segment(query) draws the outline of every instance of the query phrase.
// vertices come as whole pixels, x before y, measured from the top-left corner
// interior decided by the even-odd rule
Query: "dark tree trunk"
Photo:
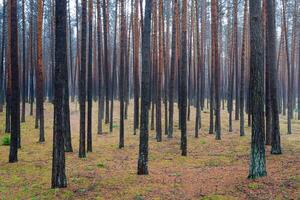
[[[100,0],[97,0],[97,14],[98,12],[97,21],[97,33],[98,51],[98,92],[98,130],[98,134],[102,134],[102,114],[103,106],[102,101],[103,97],[102,90],[102,71],[103,67],[102,62],[102,38],[101,17],[101,13],[100,15],[101,9]],[[111,105],[113,109],[113,98]],[[112,90],[112,94],[114,93]],[[111,111],[112,113],[112,108]],[[111,123],[112,125],[112,120]]]
[[[200,94],[201,104],[201,110],[205,109],[204,108],[205,96],[205,90],[206,84],[205,79],[206,81],[205,68],[205,52],[206,34],[206,14],[207,16],[206,6],[207,2],[206,1],[202,1],[201,12],[201,22],[201,51],[201,71],[200,69],[201,75],[201,90]],[[200,129],[201,127],[201,112],[200,115],[200,119],[199,121],[200,125]],[[197,18],[199,17],[197,14]]]
[[[22,30],[22,48],[23,46],[22,53],[22,64],[23,68],[22,73],[22,113],[21,122],[25,122],[25,109],[26,91],[26,69],[27,71],[26,65],[25,50],[26,52],[25,39],[25,33],[26,29],[25,22],[25,0],[22,0]]]
[[[199,136],[199,130],[201,127],[201,110],[200,106],[201,106],[202,95],[201,91],[202,87],[202,82],[200,86],[200,84],[202,76],[202,73],[201,73],[203,65],[201,57],[203,52],[201,50],[201,55],[200,52],[200,45],[199,23],[199,14],[198,9],[199,11],[198,1],[195,1],[196,17],[196,37],[197,45],[196,43],[197,53],[197,59],[198,57],[196,72],[196,96],[197,94],[196,101],[196,112],[195,131],[195,137],[198,138]],[[201,46],[205,44],[202,44],[201,42]]]
[[[30,16],[29,33],[30,31],[29,37],[30,43],[29,48],[30,56],[29,60],[30,60],[30,78],[29,88],[30,92],[29,96],[30,100],[30,114],[31,116],[33,115],[33,111],[34,93],[34,76],[33,78],[34,72],[34,66],[33,62],[34,58],[34,52],[33,43],[34,39],[33,32],[33,0],[30,0]]]
[[[134,51],[133,55],[134,55],[133,61],[134,85],[134,134],[136,134],[136,131],[139,127],[139,101],[140,89],[140,85],[139,80],[140,82],[139,73],[139,36],[140,38],[139,29],[139,12],[138,7],[139,1],[137,0],[135,0],[134,19],[133,25],[134,33],[133,43],[134,47],[133,51]]]
[[[159,38],[158,40],[159,48],[158,46],[159,54],[157,65],[157,78],[156,97],[156,136],[157,142],[161,142],[162,140],[162,128],[161,119],[162,121],[161,114],[161,88],[162,78],[163,58],[163,54],[162,56],[163,49],[163,45],[162,36],[163,32],[162,27],[162,19],[163,15],[162,11],[163,7],[163,3],[162,0],[155,0],[153,1],[156,2],[158,1],[159,5],[159,17],[157,17],[159,29],[158,27]],[[157,16],[157,6],[155,6],[155,10],[156,16]],[[154,4],[157,5],[157,3]]]
[[[264,0],[263,3],[263,33],[264,47],[265,71],[265,107],[266,129],[265,127],[266,133],[266,145],[270,145],[271,143],[272,115],[271,99],[270,88],[270,83],[271,85],[270,79],[270,75],[271,71],[270,70],[271,66],[267,63],[266,53],[267,49],[266,49],[268,44],[267,35],[268,27],[267,19],[266,0]]]
[[[215,89],[214,88],[215,104],[215,130],[216,140],[221,140],[221,126],[220,105],[220,90],[219,86],[220,82],[220,67],[219,62],[218,41],[218,0],[212,0],[211,9],[212,25],[211,23],[212,41],[212,58],[213,56],[212,63],[212,67],[214,70],[214,80],[210,81],[214,81],[214,85]]]
[[[237,18],[238,12],[238,0],[234,0],[234,13],[233,11],[234,17],[234,29],[233,31],[234,35],[233,39],[234,47],[234,61],[235,79],[235,120],[239,120],[240,99],[239,98],[239,78],[238,59],[238,16]]]
[[[4,73],[4,62],[5,44],[5,36],[7,25],[5,25],[6,21],[6,12],[7,4],[5,0],[3,1],[2,22],[2,31],[1,46],[0,63],[0,112],[3,112],[4,98],[4,82],[5,78]]]
[[[85,144],[86,146],[85,137],[85,127],[86,121],[85,117],[86,113],[85,111],[86,107],[86,37],[87,33],[86,29],[87,15],[86,17],[87,11],[87,4],[86,0],[82,0],[82,12],[81,19],[82,17],[81,34],[81,64],[80,71],[79,84],[80,100],[79,98],[80,104],[80,129],[79,150],[79,157],[82,158],[86,157],[86,149]]]
[[[17,4],[17,0],[9,0],[9,29],[8,33],[11,34],[8,36],[9,40],[8,44],[8,48],[10,48],[10,52],[9,56],[11,71],[11,83],[12,87],[11,106],[11,138],[9,158],[9,163],[13,163],[18,161],[18,147],[20,135],[20,99],[19,80],[19,76],[18,53],[18,25]]]
[[[271,135],[271,146],[272,144],[271,153],[274,154],[281,154],[280,128],[279,123],[279,119],[277,93],[277,83],[278,81],[276,65],[276,37],[275,14],[275,2],[272,0],[267,0],[266,2],[267,16],[266,15],[267,19],[266,48],[266,64],[270,71],[270,85],[269,83],[270,91],[270,97],[272,124],[271,131],[270,129]]]
[[[244,101],[245,93],[245,77],[244,79],[245,73],[245,65],[247,61],[246,60],[246,35],[248,30],[247,27],[248,8],[248,0],[245,0],[244,9],[244,25],[243,29],[242,48],[241,67],[240,92],[240,136],[244,136],[245,135],[244,126],[244,105],[245,99]]]
[[[175,69],[177,69],[178,62],[177,59],[177,54],[178,56],[177,49],[177,37],[178,39],[177,31],[178,25],[177,27],[178,19],[178,5],[177,0],[174,0],[173,6],[174,8],[174,18],[172,28],[172,48],[171,65],[169,87],[169,123],[168,138],[172,138],[173,136],[173,129],[174,115],[173,117],[174,109],[174,99],[175,81]]]
[[[89,0],[89,9],[88,18],[89,24],[88,22],[89,32],[88,30],[89,36],[88,35],[89,39],[88,45],[89,43],[88,60],[88,79],[87,96],[88,104],[87,123],[87,152],[92,152],[92,73],[93,51],[92,45],[93,31],[93,0]]]
[[[65,171],[65,163],[64,140],[64,134],[65,130],[63,120],[65,116],[64,107],[63,103],[66,90],[66,82],[65,78],[67,78],[67,61],[66,28],[66,22],[67,18],[66,13],[66,0],[56,0],[55,3],[55,67],[55,71],[54,82],[55,86],[54,97],[54,122],[53,145],[52,175],[52,179],[51,188],[62,188],[67,187],[67,181]]]
[[[69,96],[69,84],[68,71],[68,67],[64,67],[62,70],[62,72],[64,76],[63,81],[64,79],[64,83],[63,85],[64,89],[63,96],[63,112],[64,112],[63,116],[64,132],[63,131],[65,150],[67,152],[73,152],[72,144],[70,120],[70,115]],[[70,46],[70,65],[71,65],[70,69],[72,72],[72,50],[72,46]],[[71,44],[71,38],[69,40],[69,44]],[[68,34],[70,38],[72,34]],[[69,21],[69,25],[70,27],[70,23]],[[72,76],[71,74],[71,78],[72,80]],[[71,31],[69,32],[69,33],[71,33]],[[68,52],[67,50],[66,53]],[[55,69],[54,72],[55,74]]]
[[[105,76],[104,76],[106,100],[105,103],[105,124],[108,124],[109,122],[109,72],[108,47],[108,37],[107,35],[109,31],[108,30],[109,23],[108,20],[109,20],[108,13],[108,0],[103,0],[103,20],[104,32],[103,30],[104,36],[104,72]]]
[[[289,56],[289,49],[288,40],[287,29],[286,10],[286,2],[283,0],[282,0],[283,8],[283,27],[285,43],[285,49],[287,65],[287,73],[288,81],[287,79],[288,84],[287,89],[287,96],[288,100],[287,105],[288,109],[287,118],[288,123],[287,121],[288,134],[292,134],[291,120],[293,111],[292,110],[292,96],[291,77],[291,68]]]
[[[39,141],[40,143],[45,142],[44,127],[44,98],[44,80],[43,59],[42,37],[43,23],[43,0],[38,0],[38,4],[37,31],[37,56],[36,77],[36,112],[37,114],[36,119],[38,119],[39,123],[39,130],[40,132],[39,137]]]
[[[183,156],[187,156],[187,133],[186,126],[187,96],[187,44],[187,0],[183,0],[182,3],[182,10],[181,39],[181,56],[180,77],[180,92],[179,90],[180,96],[180,119],[181,139],[181,151],[182,151],[181,155]]]
[[[126,30],[125,11],[125,5],[124,0],[121,0],[121,18],[120,33],[121,31],[120,38],[120,51],[121,49],[120,58],[120,72],[119,85],[120,111],[120,125],[119,144],[119,148],[124,148],[124,85],[125,67],[126,63],[125,63],[126,43],[125,36],[126,38]]]
[[[251,45],[250,68],[250,79],[251,101],[252,125],[251,153],[250,157],[250,161],[249,174],[248,178],[253,179],[261,177],[267,175],[266,168],[265,147],[264,120],[264,91],[263,74],[264,70],[263,68],[264,64],[263,53],[263,46],[261,45],[263,41],[262,35],[261,18],[261,0],[250,0],[250,39]]]
[[[142,36],[142,81],[141,88],[142,86],[141,95],[141,115],[140,136],[139,153],[138,164],[137,175],[148,175],[148,142],[149,134],[148,123],[149,117],[150,95],[150,59],[151,61],[150,52],[150,44],[151,22],[151,18],[152,0],[146,1],[143,27]]]

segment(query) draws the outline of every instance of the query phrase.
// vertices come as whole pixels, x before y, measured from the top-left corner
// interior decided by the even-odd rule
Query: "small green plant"
[[[249,189],[254,190],[260,189],[261,187],[259,184],[255,183],[250,183],[248,186]]]
[[[144,198],[142,196],[138,195],[136,197],[135,195],[135,200],[144,200]]]
[[[2,138],[2,145],[6,146],[10,145],[11,138],[10,140],[10,135],[7,134],[3,136],[5,137]]]
[[[104,163],[98,163],[97,166],[99,168],[105,168],[105,167]]]
[[[206,144],[206,141],[202,140],[199,142],[203,145]]]

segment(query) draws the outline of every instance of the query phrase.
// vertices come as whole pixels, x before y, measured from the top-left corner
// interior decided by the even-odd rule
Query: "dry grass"
[[[203,126],[199,140],[194,138],[194,124],[195,112],[192,108],[191,120],[188,124],[188,157],[181,157],[179,148],[180,132],[175,127],[175,137],[169,141],[165,136],[162,143],[156,143],[154,130],[150,134],[149,176],[137,176],[136,171],[139,137],[133,135],[133,108],[129,107],[129,117],[126,123],[125,146],[123,150],[118,149],[118,107],[116,107],[114,120],[116,125],[113,134],[96,135],[97,119],[97,107],[94,103],[93,140],[93,153],[89,153],[86,159],[78,159],[79,114],[74,103],[71,108],[72,138],[74,153],[68,153],[66,157],[68,188],[64,189],[50,189],[51,173],[52,139],[52,108],[51,104],[46,104],[45,119],[46,142],[42,144],[37,143],[38,139],[38,130],[34,129],[34,117],[27,116],[26,123],[22,124],[22,148],[19,152],[19,163],[9,165],[8,160],[9,146],[0,146],[0,199],[134,199],[138,200],[147,199],[210,199],[214,200],[223,199],[300,199],[300,121],[293,121],[293,135],[287,135],[285,117],[281,118],[281,124],[283,155],[275,156],[269,154],[270,147],[267,147],[267,162],[268,176],[258,180],[247,180],[250,139],[250,129],[246,127],[246,137],[240,138],[239,134],[239,122],[234,120],[234,133],[228,133],[227,113],[222,111],[222,141],[215,141],[213,136],[208,134],[209,112],[202,113]],[[0,113],[0,139],[4,138],[5,113]],[[175,116],[175,126],[178,127],[177,116]],[[104,124],[104,130],[108,131],[108,126]]]

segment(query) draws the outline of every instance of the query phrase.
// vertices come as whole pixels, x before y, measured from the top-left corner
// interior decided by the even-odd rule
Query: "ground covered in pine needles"
[[[216,141],[213,135],[208,134],[209,113],[205,111],[202,115],[203,126],[199,139],[194,138],[194,126],[195,110],[192,109],[191,119],[188,123],[188,157],[180,157],[180,133],[178,129],[177,114],[175,118],[175,137],[171,140],[164,137],[162,143],[157,143],[155,139],[155,132],[151,130],[149,149],[149,176],[136,176],[139,136],[133,136],[133,107],[129,107],[129,115],[126,124],[125,149],[118,149],[119,120],[118,107],[115,108],[115,128],[112,134],[107,133],[108,126],[103,124],[105,133],[97,136],[97,107],[94,103],[93,140],[93,153],[89,153],[86,159],[78,159],[79,129],[79,112],[74,103],[71,107],[72,138],[74,153],[66,153],[66,170],[69,186],[65,189],[50,189],[51,179],[52,149],[52,108],[51,104],[45,104],[45,123],[46,141],[43,145],[38,143],[38,130],[34,128],[34,117],[26,115],[26,123],[22,124],[22,148],[19,152],[19,162],[15,164],[8,164],[9,146],[4,146],[7,135],[4,135],[5,113],[0,113],[0,137],[1,141],[0,152],[0,199],[115,199],[125,200],[130,199],[140,200],[147,199],[178,199],[182,200],[189,199],[209,199],[213,200],[230,199],[300,199],[300,121],[293,120],[293,135],[286,135],[286,118],[281,116],[281,131],[283,154],[275,156],[270,154],[270,147],[267,147],[267,166],[268,176],[257,180],[247,180],[249,162],[250,140],[250,129],[246,127],[246,136],[241,138],[239,134],[239,122],[234,120],[234,133],[228,133],[227,113],[222,111],[222,141]]]

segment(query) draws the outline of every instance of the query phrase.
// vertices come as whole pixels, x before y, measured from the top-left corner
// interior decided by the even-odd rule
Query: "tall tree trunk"
[[[109,66],[108,41],[108,36],[107,36],[109,28],[109,23],[108,4],[108,0],[103,0],[103,23],[104,29],[103,34],[104,32],[104,72],[105,76],[104,76],[106,100],[105,103],[105,124],[108,124],[109,122]]]
[[[93,0],[89,0],[88,18],[89,36],[88,35],[89,40],[88,45],[89,43],[88,60],[88,79],[87,96],[88,104],[87,123],[87,152],[92,152],[92,75],[93,51],[92,43],[93,41]]]
[[[86,107],[86,38],[87,32],[86,28],[87,16],[86,17],[87,11],[87,4],[86,0],[82,0],[82,12],[81,19],[82,17],[81,30],[81,65],[80,70],[79,85],[79,89],[80,95],[79,93],[80,109],[80,128],[79,149],[79,157],[82,158],[86,157],[86,149],[85,144],[86,146],[85,137],[85,127],[86,121],[85,117],[86,113],[85,111]]]
[[[9,58],[10,62],[11,72],[11,84],[12,88],[11,105],[11,138],[9,158],[9,163],[13,163],[18,161],[18,147],[20,135],[20,99],[19,80],[19,76],[18,53],[18,25],[17,4],[17,0],[11,0],[7,3],[9,3],[9,15],[8,20],[9,18],[8,27],[9,25],[8,32],[9,36],[8,37],[8,48],[10,48]]]
[[[212,40],[212,64],[214,71],[214,80],[214,84],[215,90],[214,88],[215,104],[215,130],[216,140],[221,140],[221,126],[220,105],[220,90],[219,86],[220,82],[220,67],[219,62],[218,41],[218,0],[212,0],[211,9],[211,14],[212,22],[211,26]]]
[[[267,0],[266,3],[267,17],[266,15],[267,20],[266,45],[266,66],[269,68],[270,72],[270,97],[272,124],[271,131],[270,129],[271,135],[271,143],[272,147],[271,150],[271,154],[281,154],[281,150],[280,131],[279,119],[277,93],[277,86],[278,78],[276,66],[276,42],[275,7],[275,2],[272,0]]]
[[[150,52],[150,44],[151,24],[152,0],[146,1],[143,27],[142,36],[142,81],[141,88],[142,86],[141,95],[141,116],[140,133],[139,154],[137,172],[138,175],[148,175],[148,143],[149,133],[148,124],[149,118],[150,96],[150,59],[151,61]]]
[[[66,87],[66,82],[65,78],[69,75],[64,72],[67,72],[67,50],[66,37],[67,27],[66,0],[56,0],[55,3],[55,64],[55,71],[54,82],[55,86],[54,97],[54,123],[53,142],[52,175],[52,179],[51,188],[63,188],[67,186],[67,181],[65,171],[65,163],[64,140],[64,134],[65,130],[63,120],[65,115],[63,102],[67,85]]]
[[[159,29],[158,27],[159,33],[158,43],[159,45],[158,49],[159,51],[159,55],[157,65],[157,86],[156,91],[157,93],[156,98],[157,96],[156,103],[156,138],[158,142],[161,142],[162,140],[162,128],[161,119],[162,121],[161,114],[161,97],[162,77],[162,70],[164,66],[163,59],[163,35],[162,37],[163,32],[164,32],[162,28],[163,18],[163,4],[162,0],[157,0],[159,4],[158,7],[159,12],[158,23]],[[157,9],[157,6],[154,8]],[[156,11],[155,11],[156,13],[158,12]]]
[[[39,138],[39,142],[42,142],[41,143],[45,141],[44,130],[44,101],[44,80],[43,59],[43,45],[42,41],[43,21],[43,0],[38,0],[38,5],[37,26],[37,56],[36,77],[36,102],[37,112],[38,116],[35,116],[38,118],[39,122],[40,133]]]
[[[65,151],[68,152],[73,152],[72,144],[70,120],[70,115],[69,96],[69,84],[68,71],[68,67],[64,68],[63,69],[64,79],[62,79],[66,82],[63,84],[64,88],[65,86],[63,96],[64,94],[63,101],[63,113],[64,111],[63,119],[65,131],[64,132],[64,139]],[[72,54],[71,36],[71,30],[69,33],[70,57],[70,70],[72,71]],[[71,27],[69,22],[69,29]],[[72,78],[72,73],[71,74],[71,80]],[[69,15],[69,20],[70,22],[70,17]]]
[[[178,37],[177,33],[178,25],[178,5],[177,0],[174,0],[173,5],[174,9],[172,29],[172,48],[171,65],[169,87],[169,125],[168,138],[172,138],[173,136],[173,129],[174,115],[173,117],[174,109],[174,99],[175,81],[175,69],[176,71],[178,65],[178,61],[177,56],[178,56],[177,47],[177,41]]]
[[[25,22],[25,0],[22,0],[22,30],[22,48],[23,46],[22,53],[22,64],[23,68],[22,73],[22,113],[21,122],[25,122],[25,108],[26,90],[26,69],[27,71],[26,64],[26,60],[25,53],[26,49],[25,42],[25,33],[26,29]]]
[[[119,148],[124,148],[124,86],[125,66],[125,61],[126,43],[126,39],[125,41],[126,33],[126,28],[125,9],[125,5],[124,0],[121,0],[121,11],[121,18],[120,23],[121,21],[120,28],[120,51],[121,49],[120,58],[120,71],[119,86],[120,110],[120,125],[119,144]]]
[[[292,114],[292,96],[291,77],[291,68],[289,56],[289,49],[288,40],[287,29],[286,10],[286,2],[283,0],[282,0],[283,8],[283,27],[285,42],[285,48],[287,67],[287,71],[288,81],[287,79],[288,85],[287,89],[288,91],[288,95],[287,93],[288,99],[288,110],[287,119],[288,127],[287,125],[288,130],[288,134],[291,134],[292,132],[291,122]]]
[[[0,67],[0,112],[3,112],[4,98],[4,83],[5,79],[4,70],[4,63],[5,45],[5,37],[7,25],[5,25],[7,19],[6,18],[7,2],[4,0],[3,3],[2,20],[2,33],[1,42]]]
[[[201,107],[202,94],[204,93],[201,93],[202,85],[201,78],[204,77],[201,72],[202,70],[203,65],[202,60],[202,49],[200,49],[200,45],[199,23],[199,11],[198,13],[199,8],[198,4],[198,0],[195,1],[196,13],[196,37],[197,45],[196,43],[197,53],[197,58],[198,58],[197,62],[196,75],[197,73],[196,84],[196,92],[197,96],[196,101],[196,112],[195,131],[195,137],[198,138],[199,134],[199,130],[201,127],[201,110],[200,105]],[[203,30],[201,28],[201,34]],[[201,46],[205,44],[202,44],[201,42]],[[201,86],[200,84],[201,81]]]
[[[234,0],[234,12],[233,10],[234,18],[234,31],[233,29],[234,37],[233,36],[234,44],[234,62],[235,78],[235,120],[239,120],[239,112],[240,104],[239,106],[240,101],[239,96],[239,78],[238,59],[238,16],[237,18],[238,12],[238,0]]]
[[[98,51],[98,93],[98,134],[102,134],[102,112],[103,108],[102,103],[103,96],[102,87],[102,71],[103,67],[102,62],[102,35],[101,16],[101,9],[100,0],[97,0],[97,14],[98,12],[97,19],[97,33]],[[111,107],[112,105],[111,111],[113,114],[113,98],[112,100]],[[111,119],[111,123],[112,125],[112,121]],[[113,95],[113,90],[112,93]]]
[[[136,131],[139,127],[139,97],[140,93],[139,72],[139,36],[140,38],[139,31],[139,9],[138,11],[139,5],[138,7],[139,1],[137,0],[135,0],[134,18],[133,27],[134,36],[133,41],[133,46],[134,44],[133,50],[134,54],[133,52],[134,59],[133,57],[133,63],[134,83],[134,134],[136,134]]]
[[[245,99],[244,101],[245,93],[245,77],[244,79],[245,73],[245,65],[247,61],[246,60],[246,34],[248,30],[247,27],[248,27],[247,23],[248,11],[248,0],[245,0],[244,9],[244,22],[243,33],[242,46],[241,65],[241,70],[240,89],[240,136],[244,136],[245,135],[244,126],[244,105]]]
[[[205,81],[206,77],[205,72],[206,74],[205,67],[205,52],[206,34],[206,19],[207,15],[206,6],[207,3],[206,0],[204,0],[203,2],[202,0],[201,13],[201,35],[201,47],[200,45],[201,61],[200,60],[201,67],[200,71],[201,73],[201,90],[200,94],[201,104],[201,110],[205,109],[204,108],[205,96],[205,87],[206,83]],[[200,126],[201,129],[201,115],[200,118],[200,122],[199,120]],[[197,17],[198,19],[198,14]],[[198,30],[197,33],[198,35]]]
[[[186,125],[187,97],[187,68],[186,70],[187,64],[187,0],[183,0],[182,3],[182,10],[181,37],[181,56],[180,77],[180,92],[179,90],[180,96],[180,119],[181,139],[181,151],[182,151],[181,155],[183,156],[187,156],[187,136]]]
[[[263,73],[264,69],[263,68],[264,64],[262,43],[263,41],[262,35],[261,18],[261,0],[250,0],[250,36],[251,46],[250,69],[250,79],[251,101],[252,127],[251,151],[250,158],[249,174],[248,178],[253,179],[267,175],[266,168],[264,127],[264,100],[263,98],[264,94]]]

